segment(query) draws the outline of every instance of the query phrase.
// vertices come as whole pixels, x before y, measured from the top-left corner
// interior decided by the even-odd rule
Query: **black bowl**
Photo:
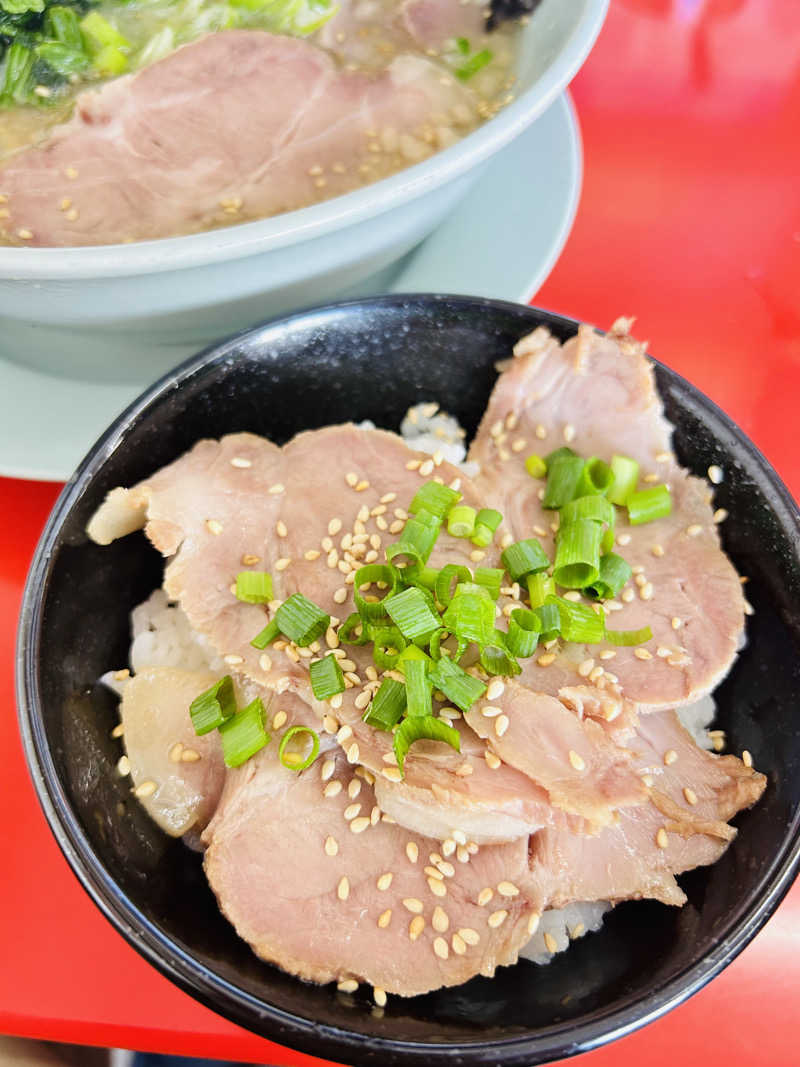
[[[681,879],[690,901],[680,910],[649,902],[624,904],[611,913],[602,932],[586,937],[544,969],[523,963],[496,976],[376,1009],[364,998],[304,984],[257,960],[220,914],[202,873],[200,858],[153,826],[113,771],[120,749],[108,736],[115,720],[114,700],[94,679],[127,659],[129,610],[160,583],[161,561],[139,533],[103,549],[86,541],[86,522],[111,486],[133,484],[204,437],[248,429],[282,442],[299,430],[355,418],[396,429],[409,404],[435,398],[473,433],[496,376],[494,367],[519,337],[543,322],[562,340],[576,331],[576,322],[532,308],[478,299],[423,296],[376,299],[309,311],[251,331],[193,358],[147,391],[104,434],[61,494],[43,534],[28,579],[20,623],[18,687],[21,726],[31,774],[53,832],[79,879],[106,916],[139,952],[178,985],[224,1016],[258,1033],[301,1050],[355,1064],[531,1065],[587,1050],[652,1020],[696,991],[735,957],[770,916],[792,881],[800,859],[800,734],[795,723],[800,690],[800,524],[796,505],[764,458],[720,410],[672,371],[656,363],[658,385],[675,431],[675,447],[683,463],[700,475],[717,462],[729,473],[716,498],[732,515],[723,528],[725,547],[748,582],[748,596],[756,610],[748,625],[748,644],[718,693],[719,719],[735,752],[748,748],[770,781],[761,803],[738,818],[739,835],[720,862]]]

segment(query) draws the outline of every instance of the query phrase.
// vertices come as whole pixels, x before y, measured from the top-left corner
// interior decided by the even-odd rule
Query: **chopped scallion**
[[[627,501],[628,514],[631,525],[644,524],[669,515],[672,508],[672,503],[670,491],[666,485],[656,485],[630,494]]]
[[[466,505],[457,505],[452,508],[448,514],[447,519],[447,527],[448,531],[452,536],[464,538],[468,538],[472,536],[475,530],[476,519],[477,515],[476,509]]]
[[[283,635],[300,647],[306,647],[325,633],[330,624],[330,615],[324,612],[315,604],[301,594],[295,592],[276,610],[275,619]]]
[[[599,575],[600,545],[603,533],[601,525],[589,519],[579,519],[566,525],[562,525],[558,533],[553,575],[556,584],[568,589],[580,589],[593,583]]]
[[[268,623],[266,627],[257,634],[250,642],[251,646],[262,651],[266,647],[279,636],[281,632],[277,623],[274,619]]]
[[[479,585],[486,589],[489,593],[492,599],[496,601],[499,598],[504,572],[502,568],[476,568],[474,575],[474,584]]]
[[[516,659],[510,652],[507,646],[507,635],[496,629],[492,637],[480,647],[479,661],[482,667],[491,675],[497,675],[509,677],[521,673],[521,669]]]
[[[555,594],[555,583],[552,577],[542,572],[532,574],[528,574],[525,580],[528,588],[530,607],[534,609],[541,607],[545,602],[548,596]]]
[[[548,604],[554,604],[558,610],[560,635],[565,641],[582,644],[588,644],[597,643],[603,640],[605,629],[604,617],[602,613],[594,611],[592,607],[578,602],[569,601],[559,597],[555,596],[548,599]]]
[[[447,698],[462,711],[467,712],[474,702],[484,695],[487,688],[485,684],[466,672],[456,663],[447,658],[442,656],[430,671],[430,677],[435,687],[443,692]]]
[[[558,608],[557,599],[554,594],[550,594],[545,602],[534,609],[540,621],[541,627],[540,641],[545,643],[559,636],[561,620]]]
[[[606,496],[613,483],[614,477],[609,465],[597,457],[590,457],[585,463],[576,490],[576,497],[595,495]]]
[[[423,510],[435,515],[441,522],[445,519],[450,511],[458,502],[462,496],[460,492],[434,481],[430,481],[424,484],[416,493],[408,510],[415,515]]]
[[[649,625],[637,630],[606,630],[604,637],[607,642],[613,645],[620,646],[632,646],[644,643],[652,639],[653,635]]]
[[[587,594],[603,599],[609,599],[617,596],[632,575],[632,570],[629,564],[617,554],[609,552],[600,558],[598,578],[584,590]]]
[[[264,572],[244,571],[237,574],[235,596],[241,601],[254,604],[267,603],[273,599],[273,583],[270,574]]]
[[[338,628],[338,635],[340,643],[349,644],[357,646],[366,645],[371,639],[371,634],[370,627],[357,612],[350,614],[342,625]]]
[[[374,728],[386,731],[390,731],[400,719],[406,707],[406,686],[392,678],[385,678],[364,715],[364,722]]]
[[[436,613],[432,610],[422,590],[415,587],[411,587],[384,600],[385,609],[405,637],[414,640],[428,636],[441,626],[441,621]]]
[[[316,760],[320,747],[320,740],[318,735],[312,728],[302,725],[297,725],[289,728],[284,734],[280,742],[278,752],[280,761],[287,769],[299,772],[308,768]],[[311,747],[305,756],[293,749],[287,751],[290,742],[302,736],[311,737]]]
[[[353,584],[353,596],[355,605],[361,617],[366,620],[384,617],[386,613],[384,605],[385,598],[392,595],[397,591],[398,579],[397,571],[391,565],[371,564],[359,568],[356,573]],[[383,598],[377,597],[368,601],[361,590],[375,583],[382,583],[387,587],[388,591],[384,593]]]
[[[310,664],[309,671],[312,690],[317,700],[328,700],[333,696],[345,690],[345,684],[344,677],[336,656],[331,652],[321,659]]]
[[[432,684],[428,676],[426,660],[416,659],[408,659],[403,664],[403,670],[405,677],[407,709],[407,714],[413,717],[428,716],[432,715]]]
[[[500,557],[513,582],[523,580],[528,574],[544,571],[550,566],[550,561],[539,543],[535,538],[516,542],[505,549]]]
[[[629,497],[635,490],[638,480],[640,467],[638,462],[629,457],[618,455],[613,455],[610,466],[613,477],[613,483],[606,497],[614,504],[621,506],[626,505]]]
[[[460,736],[457,730],[453,727],[432,716],[406,718],[395,732],[393,745],[398,767],[403,772],[406,757],[411,746],[418,740],[427,740],[444,742],[460,752]]]
[[[190,705],[190,716],[196,735],[203,735],[217,728],[236,713],[236,703],[232,680],[230,676],[226,675],[208,689],[195,698]]]
[[[482,645],[490,639],[494,630],[495,604],[485,588],[469,583],[465,583],[458,586],[451,602],[441,618],[444,627],[459,638]]]
[[[396,627],[382,627],[373,631],[371,638],[373,642],[373,661],[378,670],[390,670],[396,666],[401,655],[407,647],[407,641]]]
[[[528,474],[532,477],[537,479],[541,479],[545,477],[547,472],[547,465],[542,457],[534,453],[527,457],[525,461],[525,467]]]
[[[544,508],[560,508],[574,498],[580,481],[584,463],[583,459],[573,454],[565,454],[561,453],[548,460],[547,479],[544,497],[542,503]]]
[[[506,644],[510,652],[517,657],[530,657],[537,647],[541,626],[541,620],[535,612],[522,608],[513,611],[510,616]]]
[[[222,745],[224,762],[229,767],[238,767],[254,755],[270,741],[270,735],[264,730],[264,708],[260,698],[256,698],[249,704],[219,725],[219,732]]]
[[[494,509],[481,509],[476,515],[475,528],[470,541],[479,548],[484,548],[491,544],[494,535],[502,520],[502,514]]]
[[[472,575],[468,567],[452,564],[448,564],[439,571],[436,582],[435,589],[436,600],[445,608],[449,605],[460,582],[472,582]]]

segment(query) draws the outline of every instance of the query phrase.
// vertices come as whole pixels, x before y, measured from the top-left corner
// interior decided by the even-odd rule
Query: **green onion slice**
[[[598,457],[590,457],[585,463],[576,490],[576,497],[595,495],[606,496],[614,481],[614,476],[610,466]]]
[[[315,760],[319,752],[320,742],[318,734],[311,728],[303,725],[295,725],[286,730],[280,742],[278,752],[280,761],[287,769],[298,772],[307,769]],[[294,739],[304,735],[311,739],[311,747],[305,757],[294,750],[287,751],[290,742]]]
[[[527,575],[525,580],[528,588],[531,609],[535,609],[541,607],[546,601],[548,596],[555,594],[555,583],[552,577],[544,573],[541,572]]]
[[[440,519],[426,510],[421,510],[407,521],[398,541],[386,549],[386,557],[388,562],[410,574],[425,566],[440,533]]]
[[[603,534],[602,528],[598,523],[588,519],[578,519],[560,528],[557,538],[557,543],[553,574],[556,584],[568,589],[580,589],[594,582],[599,575],[600,545]]]
[[[384,605],[385,598],[392,595],[397,591],[398,581],[398,574],[394,567],[388,565],[370,564],[357,569],[353,585],[353,594],[354,602],[359,614],[366,620],[384,617],[386,613]],[[388,587],[388,591],[384,594],[383,599],[367,600],[362,592],[362,588],[370,586],[374,583],[383,583]]]
[[[461,639],[472,641],[482,645],[489,641],[494,631],[495,604],[488,592],[482,586],[466,583],[457,587],[456,594],[441,618],[446,629]]]
[[[378,670],[391,670],[397,665],[401,655],[406,649],[408,643],[397,627],[381,627],[373,631],[371,639],[373,643],[373,661]]]
[[[475,529],[477,514],[476,509],[466,505],[453,506],[447,517],[447,528],[449,533],[453,536],[463,538],[468,538],[472,536]]]
[[[561,507],[559,514],[559,522],[562,527],[581,519],[588,519],[614,527],[616,519],[615,509],[604,496],[597,495],[584,495],[576,498]]]
[[[486,685],[478,679],[469,674],[456,663],[446,657],[442,656],[430,670],[430,677],[435,687],[445,694],[448,700],[457,706],[461,711],[466,712],[476,700],[480,699],[486,691]]]
[[[398,767],[403,772],[406,757],[411,746],[418,740],[427,740],[444,742],[460,752],[460,734],[455,728],[432,716],[406,718],[395,732],[393,745]]]
[[[235,595],[238,600],[249,603],[267,603],[273,599],[273,582],[270,574],[265,572],[244,571],[237,573]]]
[[[518,581],[525,578],[529,574],[547,570],[550,565],[550,561],[538,540],[533,538],[516,542],[505,549],[501,556],[501,561],[511,577],[512,581]]]
[[[307,647],[325,633],[330,624],[330,615],[324,612],[314,603],[299,593],[294,593],[276,611],[275,620],[283,635],[300,647]]]
[[[274,619],[268,623],[266,627],[257,634],[250,642],[251,646],[262,651],[266,647],[279,636],[281,632],[277,623]]]
[[[413,584],[424,588],[427,590],[434,591],[439,573],[436,569],[427,567],[422,567],[414,572],[413,579]]]
[[[385,599],[383,603],[387,612],[405,637],[414,640],[428,636],[441,626],[441,620],[432,608],[422,590],[415,587],[411,587]]]
[[[409,512],[416,514],[424,510],[436,516],[439,520],[443,521],[448,513],[461,498],[462,494],[451,488],[434,481],[430,481],[424,484],[416,493],[409,508]]]
[[[452,564],[448,564],[440,570],[437,576],[435,587],[436,600],[445,608],[449,605],[460,582],[472,582],[472,575],[468,567]]]
[[[641,644],[651,640],[653,635],[649,625],[637,630],[606,630],[604,635],[607,642],[617,646],[632,646]]]
[[[486,589],[489,593],[492,599],[496,601],[499,597],[504,573],[503,569],[499,568],[476,568],[474,575],[474,584],[479,585]]]
[[[317,700],[328,700],[333,696],[345,690],[345,684],[344,677],[336,656],[331,652],[321,659],[310,664],[309,671],[312,690]]]
[[[403,663],[403,670],[405,677],[407,708],[407,714],[412,717],[431,716],[433,711],[432,704],[432,684],[428,676],[427,665],[424,660],[416,659],[409,659]]]
[[[492,638],[483,644],[480,650],[479,661],[482,667],[490,674],[510,677],[521,673],[521,669],[516,659],[510,652],[506,644],[507,635],[496,629]]]
[[[236,713],[236,703],[232,680],[230,675],[226,675],[208,689],[195,698],[190,705],[190,714],[195,733],[199,735],[204,735],[219,727],[228,719]]]
[[[621,506],[626,505],[629,497],[635,490],[638,480],[640,467],[638,462],[627,456],[613,455],[610,466],[613,477],[613,483],[606,497],[614,504]]]
[[[367,644],[371,639],[371,630],[369,625],[361,616],[357,611],[350,614],[338,629],[337,634],[341,643],[350,644],[356,646],[362,646]]]
[[[574,498],[580,481],[584,463],[583,459],[573,454],[562,454],[555,454],[552,459],[548,457],[547,481],[543,501],[543,508],[560,508]]]
[[[669,515],[672,508],[672,503],[670,491],[666,485],[658,485],[650,488],[632,493],[628,498],[627,503],[630,525],[644,524]]]
[[[532,655],[537,646],[541,629],[541,620],[535,612],[522,608],[513,611],[509,619],[508,632],[506,638],[506,644],[510,652],[517,657],[528,657]]]
[[[560,597],[556,596],[548,599],[548,603],[555,605],[558,611],[560,623],[560,635],[568,642],[584,644],[591,644],[601,642],[605,635],[605,624],[603,614],[595,612],[590,606],[566,600]]]
[[[392,678],[385,678],[364,715],[364,722],[374,728],[386,731],[390,731],[400,719],[406,709],[406,686]]]
[[[537,454],[532,454],[525,459],[525,467],[528,474],[532,477],[538,479],[545,478],[547,471],[547,465],[544,459]]]
[[[265,746],[270,740],[270,735],[264,730],[264,709],[260,698],[255,698],[252,702],[236,714],[225,720],[219,727],[225,764],[229,767],[238,767]]]
[[[550,594],[545,602],[535,609],[541,625],[541,635],[540,640],[545,643],[560,635],[561,619],[558,607],[557,598],[554,594]]]
[[[471,538],[472,543],[478,547],[483,548],[487,547],[491,543],[497,529],[502,521],[502,514],[494,509],[481,509],[476,516],[474,533]]]
[[[616,554],[608,552],[600,558],[598,578],[589,586],[584,589],[585,594],[602,599],[608,599],[617,596],[632,575],[632,570],[629,564],[623,558]]]

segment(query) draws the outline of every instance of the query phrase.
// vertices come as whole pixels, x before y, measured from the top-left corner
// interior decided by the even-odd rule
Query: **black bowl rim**
[[[441,302],[531,315],[532,324],[548,323],[576,331],[579,321],[536,307],[499,300],[422,292],[336,302],[273,319],[205,349],[165,374],[126,408],[95,443],[60,493],[37,545],[23,592],[16,653],[16,681],[18,716],[27,766],[40,804],[61,851],[90,898],[128,943],[161,973],[212,1010],[260,1035],[314,1055],[351,1063],[362,1062],[393,1064],[429,1064],[459,1054],[459,1062],[480,1065],[501,1063],[506,1067],[521,1067],[583,1053],[624,1036],[653,1021],[696,993],[733,961],[774,913],[800,869],[800,809],[796,811],[782,847],[762,879],[758,902],[736,914],[715,948],[661,987],[617,1007],[592,1013],[587,1021],[556,1024],[533,1035],[490,1041],[463,1041],[453,1044],[366,1037],[355,1030],[318,1024],[264,1002],[201,965],[136,908],[97,859],[57,775],[44,732],[36,676],[43,597],[53,552],[63,520],[133,423],[154,401],[212,363],[221,360],[244,339],[266,338],[271,330],[287,328],[299,321],[346,313],[358,308],[387,308]],[[764,455],[717,405],[676,372],[650,357],[670,381],[726,428],[765,477],[775,496],[770,502],[783,528],[793,530],[795,543],[800,545],[800,512],[789,491]],[[265,1033],[264,1022],[273,1028],[271,1038]]]

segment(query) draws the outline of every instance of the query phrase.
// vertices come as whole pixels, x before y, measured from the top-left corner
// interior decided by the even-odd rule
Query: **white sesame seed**
[[[423,909],[422,901],[417,898],[410,897],[403,899],[402,903],[404,907],[413,914],[418,915],[422,913]]]
[[[411,863],[415,863],[418,861],[419,851],[417,844],[410,840],[406,845],[406,849],[405,849],[407,857]]]
[[[601,660],[606,661],[613,659],[617,655],[616,650],[611,649],[607,649],[600,652],[599,657]]]
[[[438,879],[428,876],[427,881],[430,891],[437,897],[444,897],[447,893],[447,888],[443,881],[440,880],[441,876],[440,874]]]
[[[338,843],[334,837],[328,836],[325,841],[324,848],[325,853],[330,857],[335,857],[338,853]]]
[[[556,658],[556,654],[549,652],[539,656],[536,661],[539,666],[546,667],[553,663]]]
[[[502,696],[505,689],[505,685],[501,678],[493,678],[489,683],[486,695],[488,700],[495,700]]]
[[[433,942],[433,950],[436,956],[444,960],[448,959],[449,955],[449,947],[446,941],[441,937],[436,937]]]
[[[646,649],[639,647],[634,650],[634,656],[638,659],[644,661],[649,660],[653,658],[651,653]]]
[[[342,790],[342,784],[337,780],[332,780],[327,783],[323,790],[323,795],[327,798],[332,798],[339,794]]]
[[[499,909],[490,914],[487,920],[488,925],[493,929],[495,929],[502,925],[508,915],[508,911],[505,909]]]
[[[369,816],[360,816],[360,817],[353,819],[350,825],[351,833],[358,834],[363,832],[372,824]]]
[[[223,531],[223,526],[218,520],[212,519],[206,519],[205,525],[208,531],[215,536],[219,536]]]
[[[379,917],[377,921],[377,925],[382,929],[388,927],[391,921],[392,913],[392,909],[386,909]]]
[[[501,764],[501,761],[497,755],[488,750],[486,750],[484,758],[489,768],[495,770],[499,768]]]
[[[751,753],[745,749],[742,753],[742,761],[746,767],[751,768],[753,765],[753,761]]]
[[[519,888],[513,883],[509,881],[503,881],[498,884],[497,889],[498,893],[503,897],[512,898],[520,894]]]
[[[588,677],[595,667],[595,662],[593,658],[588,658],[580,663],[577,669],[578,674],[584,677]]]
[[[381,987],[373,987],[373,997],[375,1004],[383,1008],[387,1002],[387,994]]]
[[[495,733],[498,738],[502,737],[506,732],[510,724],[509,717],[505,715],[501,715],[495,720],[494,729]]]
[[[631,535],[626,533],[622,533],[616,536],[617,544],[624,547],[630,544],[631,539]]]
[[[281,483],[275,483],[268,488],[268,493],[272,495],[279,495],[285,491],[285,486]]]
[[[564,427],[563,431],[563,435],[565,442],[570,443],[574,440],[576,433],[575,429],[573,425],[568,423]]]
[[[578,771],[583,771],[586,765],[584,759],[575,751],[571,749],[568,755],[569,761],[573,768]]]
[[[200,753],[193,749],[185,748],[184,749],[181,755],[181,762],[186,762],[188,763],[200,761],[201,757]]]
[[[273,718],[272,723],[273,729],[277,730],[284,726],[288,717],[286,712],[280,709]]]
[[[665,849],[668,847],[669,841],[667,832],[665,828],[661,826],[656,835],[656,843],[659,849]]]
[[[343,816],[345,820],[349,821],[355,818],[359,813],[361,809],[361,803],[354,803],[349,805],[344,809]]]
[[[425,926],[425,919],[420,915],[416,915],[411,921],[408,929],[409,939],[413,942],[417,940],[423,931]]]
[[[117,772],[121,777],[125,777],[129,775],[131,771],[131,766],[129,758],[127,755],[122,755],[118,761],[116,767]]]
[[[699,535],[702,531],[702,525],[698,524],[691,524],[686,530],[687,535],[691,537],[695,537]]]
[[[714,511],[713,516],[713,522],[716,524],[720,524],[725,521],[728,517],[728,511],[724,508],[719,508]]]
[[[551,953],[556,953],[558,949],[558,945],[554,936],[549,932],[545,932],[543,937],[546,949]]]
[[[282,571],[288,568],[292,562],[291,558],[284,557],[277,560],[275,564],[275,569],[278,571]]]
[[[530,936],[532,936],[538,928],[540,921],[540,915],[535,912],[530,915],[528,922],[527,931]],[[462,935],[463,937],[463,930]]]
[[[490,902],[494,896],[494,892],[490,887],[486,887],[480,891],[477,898],[477,902],[479,906],[484,906]]]
[[[438,905],[434,909],[431,922],[434,930],[438,933],[443,933],[447,931],[449,927],[449,919],[446,912]]]
[[[698,800],[697,794],[690,787],[686,786],[683,790],[683,794],[685,799],[688,804],[693,806],[697,804]]]
[[[156,782],[151,779],[148,779],[139,784],[134,790],[134,796],[141,798],[146,798],[152,796],[158,788]]]
[[[346,979],[341,981],[337,984],[337,988],[340,992],[349,993],[357,992],[358,986],[358,982],[353,979]]]
[[[346,901],[349,896],[350,888],[349,879],[344,875],[340,880],[337,887],[337,896],[340,901]]]
[[[120,722],[118,725],[113,728],[110,735],[112,739],[116,739],[121,738],[124,734],[124,724]]]
[[[708,477],[712,484],[718,485],[723,481],[724,473],[721,467],[717,465],[710,465],[707,472]]]
[[[663,761],[666,766],[670,766],[678,760],[678,755],[677,751],[673,749],[670,749],[665,752],[663,757]]]

